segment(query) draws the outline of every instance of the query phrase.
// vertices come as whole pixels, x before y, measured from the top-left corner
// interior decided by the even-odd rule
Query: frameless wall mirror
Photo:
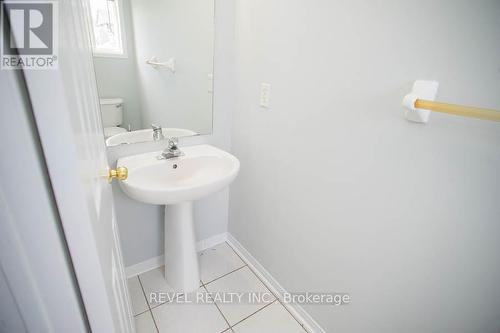
[[[214,33],[214,0],[90,0],[89,19],[97,83],[105,137],[107,146],[156,140],[169,137],[178,137],[212,133],[213,75]]]

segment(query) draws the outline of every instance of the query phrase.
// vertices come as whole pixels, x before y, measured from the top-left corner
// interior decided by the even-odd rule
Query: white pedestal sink
[[[166,160],[157,160],[162,152],[156,152],[126,157],[118,160],[117,166],[123,166],[128,168],[128,179],[119,183],[127,195],[136,200],[151,204],[165,205],[165,260],[166,268],[165,277],[171,287],[180,292],[190,292],[198,289],[200,280],[198,263],[196,251],[193,215],[193,201],[225,188],[234,180],[238,173],[240,164],[237,158],[228,153],[209,145],[199,145],[181,148],[183,156]]]

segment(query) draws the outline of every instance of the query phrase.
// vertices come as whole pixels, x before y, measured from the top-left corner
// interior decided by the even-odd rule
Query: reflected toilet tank
[[[127,130],[119,126],[123,125],[123,99],[119,98],[112,98],[110,99],[100,99],[100,106],[104,131],[105,138],[108,138],[114,135],[127,132]]]

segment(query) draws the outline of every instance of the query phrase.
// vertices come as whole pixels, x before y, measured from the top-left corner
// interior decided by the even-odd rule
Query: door
[[[79,287],[92,332],[107,333],[125,333],[134,331],[130,305],[113,206],[112,189],[106,178],[108,167],[89,40],[88,30],[84,13],[86,1],[70,0],[58,2],[58,10],[59,52],[58,56],[59,68],[55,70],[40,70],[22,69],[25,79],[50,178]]]

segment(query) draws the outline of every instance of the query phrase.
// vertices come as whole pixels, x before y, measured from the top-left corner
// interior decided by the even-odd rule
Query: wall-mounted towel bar
[[[417,99],[414,104],[416,109],[423,109],[437,112],[444,113],[461,116],[481,119],[493,121],[500,121],[500,111],[489,109],[467,106],[452,104],[430,101],[422,99]]]
[[[474,107],[438,102],[434,101],[439,84],[435,81],[416,81],[413,86],[412,92],[404,97],[403,101],[403,105],[406,109],[406,113],[405,115],[407,119],[414,122],[427,123],[431,111],[443,113],[460,116],[500,122],[500,111],[489,109]]]
[[[160,62],[158,58],[154,56],[148,60],[146,60],[146,63],[156,69],[167,69],[171,71],[173,73],[175,73],[175,59],[173,58],[168,59],[166,62]]]

